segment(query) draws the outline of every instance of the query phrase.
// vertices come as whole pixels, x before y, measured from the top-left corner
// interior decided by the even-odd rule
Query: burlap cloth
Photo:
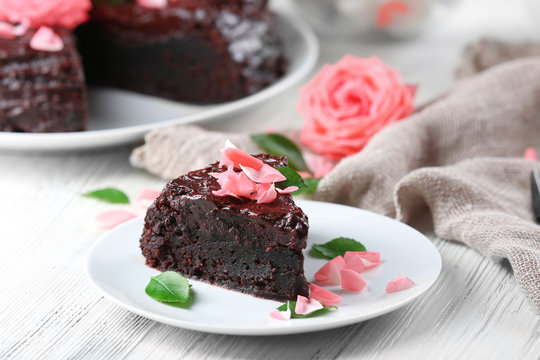
[[[527,161],[522,156],[526,147],[531,146],[540,149],[540,58],[529,58],[506,63],[458,83],[444,96],[423,107],[408,119],[391,126],[378,133],[360,153],[344,159],[320,183],[315,199],[346,204],[363,208],[408,222],[421,215],[429,215],[432,221],[434,232],[442,238],[461,242],[494,259],[508,259],[518,283],[535,310],[540,314],[540,227],[534,222],[529,183],[529,173],[534,166],[540,169],[540,163]],[[258,151],[247,135],[211,133],[195,127],[180,127],[154,131],[147,135],[145,145],[135,150],[132,156],[132,163],[167,178],[174,177],[190,169],[201,167],[220,158],[219,149],[227,137],[249,151]]]

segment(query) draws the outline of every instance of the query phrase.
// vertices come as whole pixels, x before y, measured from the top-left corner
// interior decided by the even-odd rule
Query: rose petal
[[[136,0],[137,5],[138,5],[142,7],[153,9],[161,9],[166,8],[168,4],[168,0]]]
[[[109,210],[101,213],[96,216],[96,220],[101,228],[107,229],[111,229],[125,222],[137,217],[137,214],[126,210],[117,209],[113,210]]]
[[[318,300],[322,305],[327,306],[332,306],[338,304],[342,302],[342,297],[332,292],[318,286],[314,284],[310,284],[310,298],[313,299]]]
[[[230,168],[228,170],[219,174],[217,181],[221,186],[221,190],[211,192],[217,196],[225,196],[229,195],[237,197],[246,197],[251,198],[252,193],[256,191],[256,184],[247,177],[244,172],[237,172]]]
[[[293,193],[294,192],[298,190],[298,187],[296,186],[290,186],[283,189],[276,188],[277,192],[283,194]]]
[[[240,167],[252,181],[259,183],[272,183],[276,182],[285,181],[287,178],[276,169],[266,164],[264,164],[257,170],[248,166],[245,166],[241,164]]]
[[[358,273],[360,273],[364,271],[366,267],[364,260],[359,254],[354,253],[351,255],[350,253],[348,257],[344,257],[345,263],[346,263],[345,268],[348,269],[356,271]]]
[[[264,189],[264,186],[258,186],[261,184],[258,184],[257,188],[257,192],[258,196],[257,203],[269,203],[273,202],[276,198],[277,197],[277,193],[275,187],[276,186],[272,183],[268,189],[262,191],[262,193],[258,193],[260,188]]]
[[[16,36],[15,31],[15,26],[6,22],[0,22],[0,38],[7,39],[15,39]]]
[[[247,153],[246,151],[234,148],[229,147],[221,150],[223,157],[224,161],[231,161],[236,168],[240,169],[242,165],[251,168],[255,170],[260,170],[265,164],[260,160]]]
[[[16,26],[15,27],[13,32],[15,36],[21,36],[25,34],[26,32],[30,27],[30,25],[28,21],[24,21],[22,22]]]
[[[371,267],[377,266],[381,261],[380,256],[380,252],[371,252],[363,251],[365,252],[359,251],[360,252],[346,251],[344,257],[345,262],[346,262],[356,254],[360,256],[362,258],[369,261],[371,263]]]
[[[537,153],[535,149],[531,147],[527,147],[524,154],[524,158],[531,161],[538,161],[538,157]]]
[[[159,190],[146,188],[142,190],[141,191],[134,202],[140,207],[144,209],[148,208],[160,194],[162,192]]]
[[[328,285],[336,285],[340,284],[340,270],[345,268],[345,262],[342,256],[338,256],[333,259],[329,261],[322,267],[316,272],[314,276],[317,281],[323,282]]]
[[[35,50],[41,51],[54,52],[61,51],[64,47],[62,39],[50,28],[45,26],[41,26],[31,39],[30,43],[30,47]]]
[[[358,273],[356,271],[348,269],[341,269],[340,271],[341,281],[341,285],[343,289],[354,291],[360,291],[364,289],[367,284],[366,280]]]
[[[296,303],[295,310],[296,314],[302,315],[306,315],[323,308],[323,305],[318,301],[314,299],[309,299],[303,296],[299,295],[298,295]]]
[[[386,287],[386,292],[389,293],[393,293],[399,291],[404,290],[411,287],[415,284],[411,279],[402,274],[400,274],[400,275],[389,282]]]
[[[274,309],[269,313],[269,317],[274,319],[281,320],[290,320],[291,316],[291,310],[290,312],[289,302],[287,302],[286,310],[285,311],[281,311],[278,309]]]

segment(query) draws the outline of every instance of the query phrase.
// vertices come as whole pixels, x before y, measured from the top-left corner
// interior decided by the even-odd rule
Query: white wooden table
[[[130,166],[128,161],[130,146],[82,153],[38,154],[0,154],[0,359],[82,358],[95,359],[127,358],[134,359],[200,359],[207,358],[276,359],[381,358],[444,359],[540,359],[540,319],[533,312],[520,292],[509,267],[485,258],[464,246],[432,237],[443,258],[443,271],[437,283],[425,295],[406,307],[375,319],[344,328],[293,336],[265,337],[247,337],[206,334],[167,326],[133,314],[102,297],[88,282],[84,272],[86,251],[102,233],[91,221],[96,214],[112,207],[79,196],[82,192],[106,186],[120,187],[133,197],[144,187],[160,188],[165,182]],[[534,27],[519,2],[476,0],[462,3],[440,27],[410,41],[395,43],[346,42],[322,41],[321,62],[334,62],[346,53],[364,56],[376,54],[392,65],[402,69],[406,80],[419,84],[419,100],[424,101],[444,91],[451,83],[462,45],[484,33],[515,40],[529,40],[535,37]],[[226,123],[210,124],[211,128],[233,131],[253,131],[273,127],[277,129],[302,124],[294,111],[298,87],[269,102],[256,111]],[[288,6],[286,0],[277,2],[277,6]]]

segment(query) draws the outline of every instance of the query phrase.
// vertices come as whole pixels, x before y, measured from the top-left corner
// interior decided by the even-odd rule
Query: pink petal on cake
[[[30,41],[30,47],[35,50],[41,51],[54,52],[61,51],[64,47],[62,39],[50,28],[45,26],[41,26],[38,30],[33,36]]]
[[[303,296],[299,295],[298,295],[296,303],[295,310],[296,314],[302,315],[306,315],[314,312],[315,311],[323,308],[323,305],[318,301],[314,299],[309,299]]]
[[[524,154],[524,158],[531,161],[538,161],[538,157],[537,153],[535,149],[531,147],[527,147]]]
[[[260,185],[259,183],[257,187],[258,191],[258,195],[257,203],[261,204],[262,203],[269,203],[273,202],[276,198],[277,197],[277,193],[274,184],[271,184],[267,189],[262,191],[262,193],[259,193],[259,188],[265,188],[262,186],[258,186]]]
[[[0,38],[7,39],[14,39],[16,36],[15,32],[15,28],[13,25],[6,22],[0,22]]]
[[[103,212],[99,214],[95,218],[101,228],[107,229],[111,229],[125,222],[137,217],[137,214],[126,210],[117,209],[111,210]]]
[[[217,196],[223,196],[235,194],[231,196],[242,197],[246,197],[251,198],[252,193],[256,191],[256,184],[252,181],[242,172],[237,172],[232,169],[234,168],[229,168],[228,170],[219,174],[217,181],[221,186],[222,190],[228,190],[226,191],[213,191],[212,193]]]
[[[257,170],[248,166],[240,165],[240,167],[252,181],[259,183],[271,183],[278,182],[286,180],[286,177],[282,174],[276,169],[266,164],[264,164]]]
[[[341,269],[340,273],[341,279],[341,285],[343,289],[354,291],[360,291],[364,289],[367,284],[366,280],[358,273],[356,271],[348,269]]]
[[[356,254],[357,254],[362,258],[369,261],[370,263],[374,264],[376,264],[371,267],[378,265],[381,261],[379,252],[373,252],[361,251],[355,252],[351,251],[347,251],[344,256],[345,262],[347,262],[349,258],[353,257],[355,253]]]
[[[321,281],[328,285],[336,285],[340,284],[340,270],[345,268],[345,262],[342,256],[338,256],[328,262],[316,272],[314,276],[317,281]]]
[[[386,292],[388,293],[392,293],[407,289],[411,287],[415,284],[411,279],[402,274],[399,275],[399,276],[393,279],[387,284],[386,288]]]
[[[342,297],[332,292],[325,289],[314,284],[310,284],[310,298],[317,300],[324,306],[331,306],[336,305],[342,302]]]
[[[260,160],[247,153],[247,152],[242,150],[230,147],[227,147],[221,150],[223,157],[223,159],[231,161],[235,167],[240,169],[241,165],[249,167],[258,170],[265,164]]]
[[[221,190],[216,190],[212,191],[212,193],[213,195],[222,197],[227,196],[232,196],[238,198],[240,197],[236,195],[236,194],[227,189],[219,189]]]
[[[269,317],[274,319],[281,320],[290,320],[291,316],[291,310],[290,312],[289,302],[287,302],[286,310],[284,311],[280,311],[279,309],[275,309],[273,310],[269,313]]]
[[[296,186],[290,186],[283,189],[276,188],[278,189],[276,189],[278,193],[285,194],[291,193],[297,191],[298,189],[298,187]]]
[[[358,273],[360,273],[364,271],[366,267],[364,260],[360,255],[353,253],[353,254],[348,256],[344,258],[346,264],[345,268],[348,269],[356,271]]]
[[[137,5],[138,5],[142,7],[153,9],[161,9],[166,8],[168,4],[168,0],[136,0]]]
[[[135,201],[136,204],[140,207],[145,209],[149,207],[159,195],[160,195],[161,191],[156,189],[150,189],[146,188],[142,190],[141,191]]]
[[[21,36],[25,34],[30,27],[30,25],[28,21],[24,21],[14,27],[14,31],[13,32],[15,36]]]

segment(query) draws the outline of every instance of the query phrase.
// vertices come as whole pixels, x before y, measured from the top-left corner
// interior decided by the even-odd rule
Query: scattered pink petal
[[[314,312],[315,311],[323,308],[323,305],[318,301],[314,299],[309,299],[303,296],[299,295],[298,295],[296,303],[295,310],[296,314],[302,315],[306,315]]]
[[[289,302],[287,302],[286,310],[284,311],[280,311],[279,309],[275,309],[273,310],[269,313],[269,317],[274,319],[281,320],[290,320],[291,316],[291,310],[290,312]]]
[[[314,284],[310,284],[310,298],[313,299],[318,300],[322,305],[327,306],[331,306],[336,305],[342,302],[342,297],[332,292],[325,289]]]
[[[397,276],[397,277],[393,279],[387,284],[386,288],[386,292],[388,293],[392,293],[407,289],[411,287],[415,284],[412,280],[401,273]]]
[[[35,50],[41,51],[54,52],[61,51],[64,47],[62,39],[50,28],[46,26],[41,26],[38,30],[33,36],[30,42],[30,47]]]
[[[261,160],[256,158],[249,154],[245,151],[231,147],[227,147],[221,150],[223,157],[223,161],[228,161],[232,162],[233,166],[239,169],[241,168],[241,165],[251,168],[255,170],[259,170],[265,165]]]
[[[168,4],[168,0],[136,0],[137,5],[141,6],[142,7],[154,9],[161,9],[166,8]]]
[[[264,164],[257,170],[248,166],[241,165],[240,163],[240,167],[248,177],[253,181],[259,183],[271,183],[278,182],[286,180],[286,177],[282,174],[276,169],[266,164]]]
[[[524,158],[531,161],[538,161],[538,157],[537,153],[535,149],[531,147],[527,147],[524,153]]]
[[[375,267],[379,265],[381,261],[379,252],[355,252],[347,251],[344,256],[345,262],[346,262],[356,254],[357,254],[362,258],[368,261],[365,261],[366,269],[369,269]]]
[[[265,132],[268,134],[273,134],[275,132],[273,128],[271,127],[267,127],[269,128],[266,128]]]
[[[161,191],[156,189],[150,189],[146,188],[142,190],[141,191],[135,201],[136,204],[140,207],[144,209],[146,209],[153,203],[156,198],[160,195]]]
[[[276,189],[274,184],[273,183],[265,190],[264,191],[265,186],[260,186],[263,184],[257,184],[257,192],[258,196],[257,203],[270,203],[274,201],[276,199],[277,195]],[[259,193],[259,188],[262,188],[262,193]]]
[[[328,285],[336,285],[340,284],[340,270],[345,268],[345,262],[342,256],[338,256],[333,259],[329,261],[322,267],[316,272],[314,276],[317,281],[323,282]]]
[[[324,157],[320,155],[314,154],[307,151],[304,155],[305,160],[308,167],[313,174],[313,177],[318,178],[324,177],[326,175],[335,167],[335,164]]]
[[[360,291],[364,289],[367,284],[366,280],[358,273],[356,271],[348,269],[341,269],[340,273],[341,279],[341,285],[343,289],[354,291]]]
[[[360,274],[360,273],[364,271],[366,267],[364,260],[359,254],[356,254],[352,253],[354,254],[348,256],[344,258],[346,264],[345,268],[348,269],[353,270]]]
[[[113,210],[109,210],[101,213],[96,216],[96,220],[101,228],[107,229],[111,229],[125,222],[137,217],[137,214],[126,210],[117,209]]]
[[[298,190],[298,187],[296,186],[290,186],[283,189],[276,188],[278,189],[276,189],[278,193],[285,194],[292,193]]]
[[[411,12],[411,8],[406,4],[400,1],[396,0],[392,0],[379,7],[377,15],[377,27],[381,28],[385,28],[389,26],[393,21],[394,23],[395,18],[401,14],[407,14]]]
[[[15,30],[15,26],[9,23],[5,22],[0,22],[0,38],[7,39],[13,39],[16,37]]]
[[[225,196],[229,195],[239,197],[246,197],[251,198],[252,193],[256,191],[256,184],[248,178],[244,172],[235,172],[231,167],[227,171],[220,173],[217,182],[221,185],[221,189],[218,191],[212,191],[213,194],[217,196]]]

